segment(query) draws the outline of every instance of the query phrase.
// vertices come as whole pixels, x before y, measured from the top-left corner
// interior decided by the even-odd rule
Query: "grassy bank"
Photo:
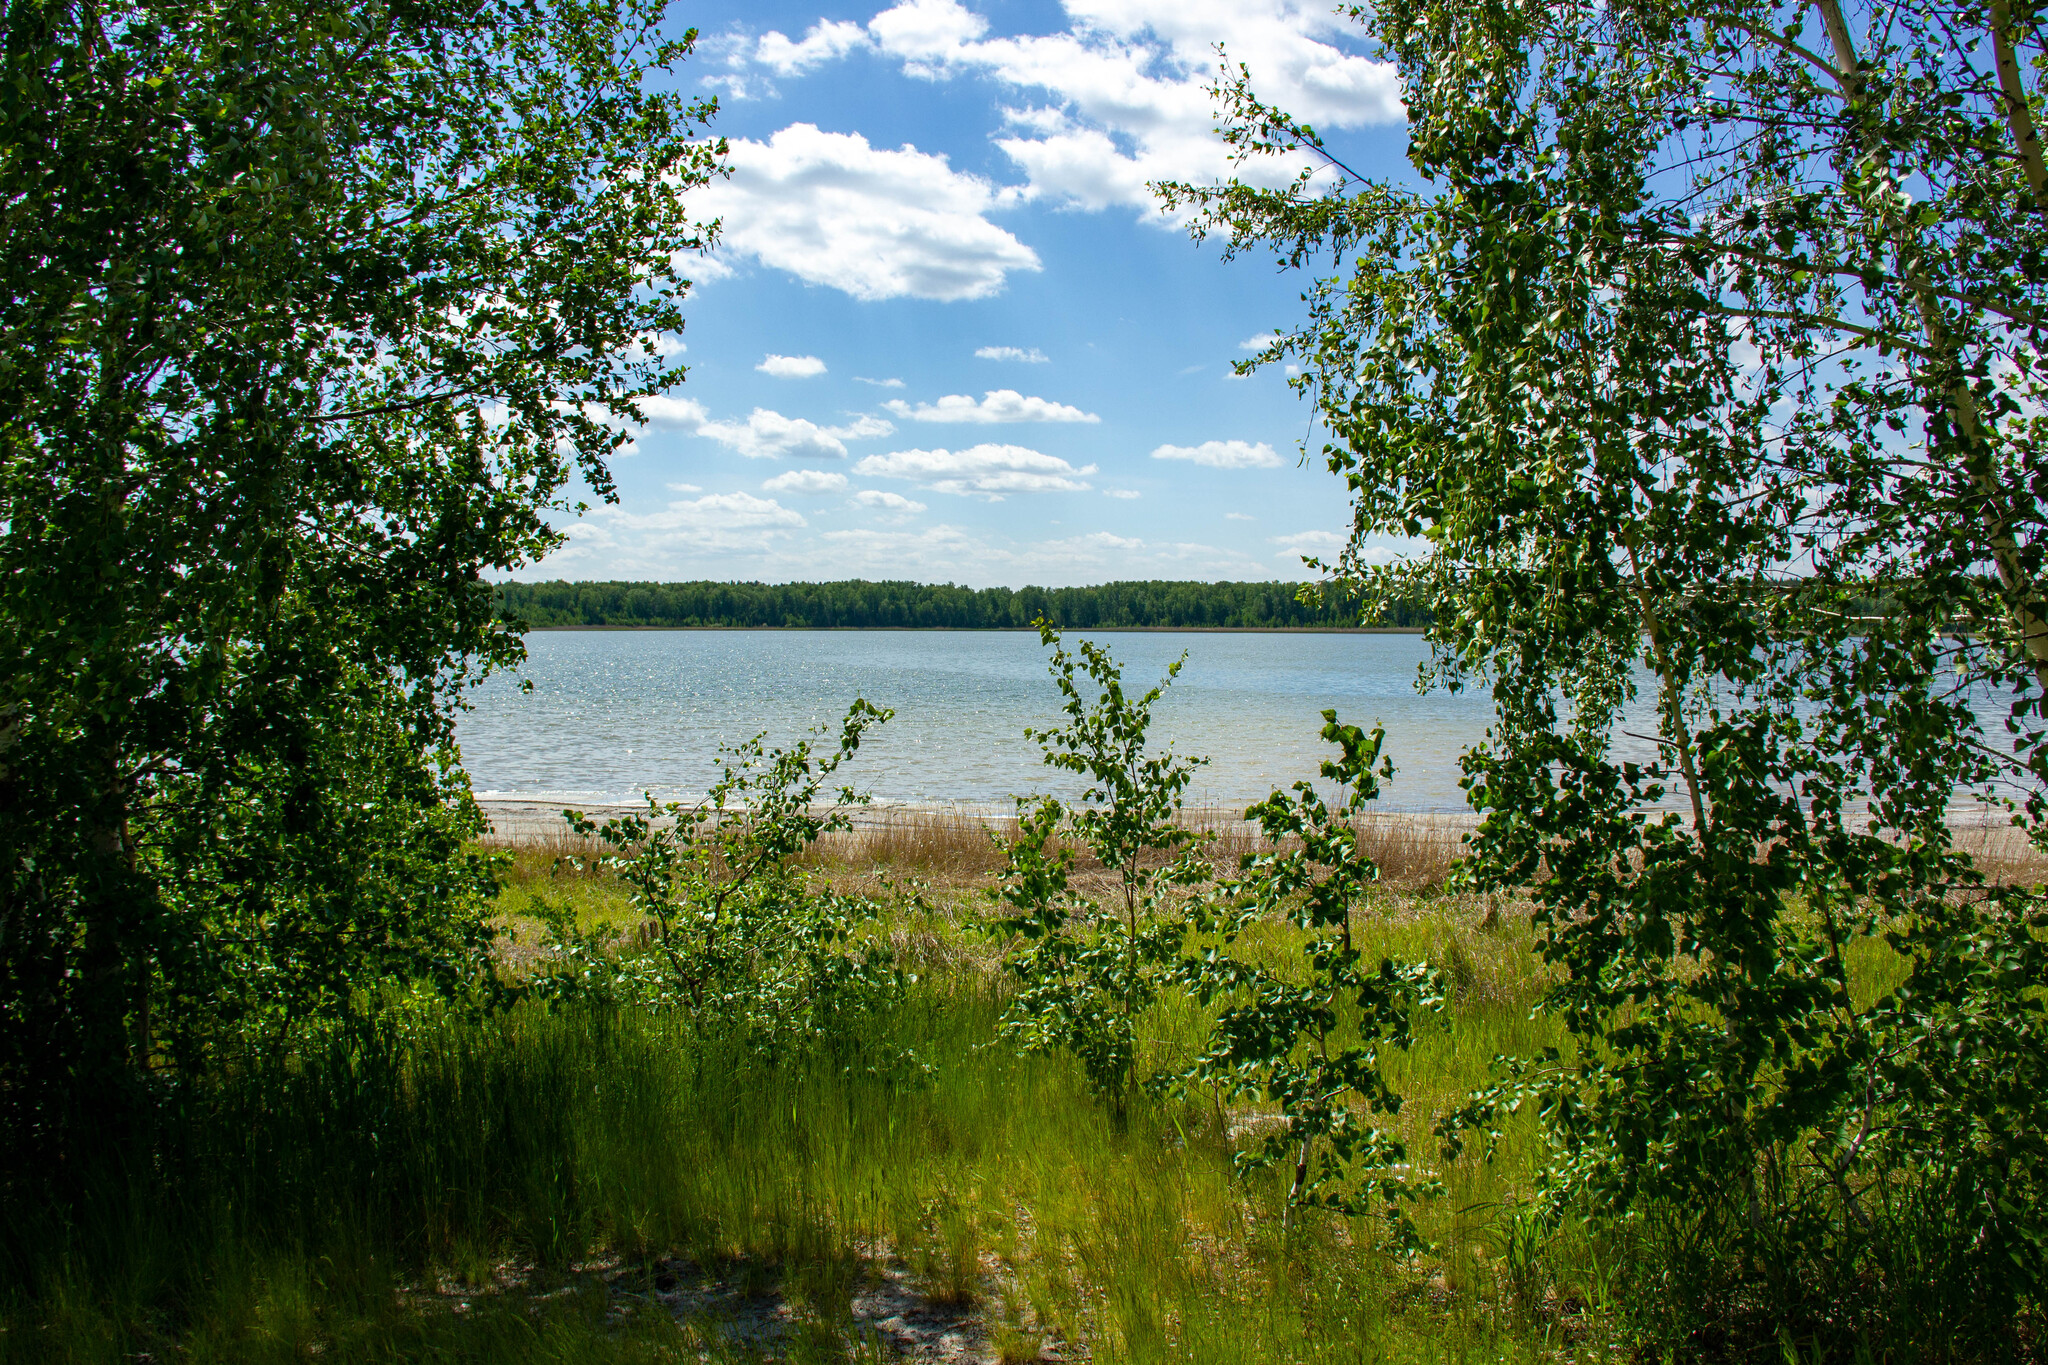
[[[1619,1303],[1632,1250],[1624,1233],[1568,1219],[1547,1229],[1524,1215],[1533,1129],[1518,1120],[1490,1166],[1469,1155],[1441,1167],[1445,1195],[1416,1207],[1424,1251],[1384,1248],[1381,1222],[1301,1209],[1284,1218],[1285,1172],[1235,1173],[1231,1157],[1264,1119],[1205,1093],[1141,1099],[1125,1132],[1115,1131],[1066,1058],[1020,1058],[993,1041],[1005,990],[988,936],[975,931],[992,860],[980,828],[933,815],[838,835],[813,856],[812,876],[875,895],[887,914],[873,927],[917,978],[898,1004],[826,1050],[782,1058],[707,1039],[679,1014],[532,1001],[481,1018],[392,1001],[378,1026],[277,1057],[166,1113],[159,1165],[101,1172],[83,1213],[64,1224],[9,1218],[0,1361],[965,1359],[1236,1362],[1628,1359]],[[1448,1008],[1389,1069],[1407,1100],[1398,1120],[1419,1163],[1435,1163],[1431,1122],[1487,1079],[1492,1058],[1561,1041],[1551,1022],[1531,1015],[1545,975],[1514,909],[1446,892],[1439,882],[1455,840],[1424,822],[1390,822],[1377,836],[1391,885],[1355,926],[1364,950],[1433,961],[1453,986]],[[543,901],[630,937],[635,926],[618,883],[561,866],[556,848],[519,849],[500,903],[514,973],[544,965],[534,913]],[[1206,1023],[1183,997],[1150,1012],[1141,1031],[1148,1064],[1170,1069],[1197,1048]],[[1861,962],[1861,990],[1875,990],[1893,964]],[[908,1051],[929,1071],[874,1065]],[[1266,945],[1282,960],[1291,932],[1275,926]]]
[[[964,924],[980,907],[979,832],[933,825],[843,837],[816,872],[854,883],[878,872],[928,878],[921,901],[880,926],[919,978],[902,1003],[839,1053],[778,1061],[705,1044],[683,1019],[651,1013],[528,1004],[480,1021],[423,1009],[226,1084],[209,1102],[166,1117],[177,1158],[159,1169],[109,1174],[87,1212],[69,1227],[10,1228],[13,1284],[0,1359],[632,1359],[960,1352],[1000,1359],[1489,1359],[1528,1356],[1593,1336],[1601,1288],[1590,1247],[1559,1256],[1533,1312],[1508,1312],[1501,1275],[1515,1162],[1446,1171],[1452,1194],[1422,1215],[1444,1256],[1416,1261],[1375,1250],[1374,1226],[1299,1214],[1282,1235],[1280,1177],[1237,1178],[1229,1153],[1258,1118],[1197,1097],[1141,1104],[1127,1133],[1114,1133],[1068,1063],[990,1047],[1001,997],[989,943]],[[1526,1015],[1536,986],[1523,937],[1473,903],[1414,895],[1391,899],[1373,932],[1389,946],[1455,963],[1460,999],[1402,1069],[1418,1137],[1432,1112],[1481,1078],[1494,1052],[1535,1044]],[[547,850],[522,853],[502,902],[519,951],[533,942],[532,897],[571,904],[586,925],[623,917],[626,899],[608,877],[559,876]],[[1155,1011],[1145,1031],[1154,1062],[1174,1062],[1196,1044],[1200,1023],[1184,1004]],[[883,1076],[847,1062],[894,1049],[909,1049],[932,1068],[928,1077]],[[893,1332],[855,1307],[877,1295],[913,1326]]]

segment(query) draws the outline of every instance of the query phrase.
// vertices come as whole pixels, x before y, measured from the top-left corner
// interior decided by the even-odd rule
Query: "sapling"
[[[761,1047],[850,1042],[854,1034],[842,1025],[894,997],[903,982],[887,949],[858,941],[860,926],[877,915],[872,901],[810,886],[795,859],[825,834],[850,828],[849,808],[867,803],[867,795],[843,784],[824,801],[830,781],[857,750],[866,731],[894,714],[856,699],[843,720],[835,748],[820,754],[808,736],[788,749],[768,748],[762,735],[721,751],[719,778],[701,801],[658,802],[650,793],[645,812],[595,822],[578,811],[563,812],[574,832],[597,839],[611,851],[600,860],[632,889],[632,905],[652,926],[646,953],[621,955],[618,980],[643,982],[652,1001],[686,1008],[700,1029],[742,1035]]]
[[[1442,1008],[1444,993],[1434,968],[1384,957],[1373,964],[1354,941],[1353,918],[1366,909],[1380,870],[1361,845],[1359,817],[1394,769],[1381,759],[1384,728],[1365,733],[1326,710],[1321,734],[1341,751],[1319,770],[1341,793],[1333,807],[1305,780],[1250,807],[1245,816],[1258,822],[1268,848],[1243,856],[1239,878],[1220,887],[1204,915],[1221,942],[1187,961],[1188,974],[1202,1003],[1225,1002],[1206,1049],[1183,1078],[1220,1088],[1228,1096],[1278,1104],[1281,1122],[1234,1158],[1241,1171],[1292,1163],[1286,1208],[1319,1207],[1347,1214],[1385,1211],[1399,1240],[1413,1241],[1413,1229],[1399,1204],[1438,1189],[1436,1182],[1410,1175],[1404,1143],[1370,1119],[1398,1113],[1403,1097],[1388,1086],[1380,1067],[1384,1050],[1409,1048],[1417,1014]],[[1281,973],[1238,950],[1247,930],[1279,920],[1300,929],[1301,970]]]
[[[1056,629],[1040,620],[1041,640],[1053,650],[1049,668],[1063,698],[1064,724],[1026,731],[1044,750],[1044,763],[1083,776],[1087,786],[1072,806],[1052,796],[1019,799],[1019,833],[1005,844],[1007,857],[995,895],[1006,909],[993,924],[1012,939],[1004,964],[1020,985],[1001,1024],[1001,1034],[1027,1051],[1071,1053],[1120,1130],[1139,1080],[1137,1021],[1172,976],[1186,934],[1183,890],[1210,878],[1210,867],[1203,855],[1208,836],[1191,831],[1179,820],[1186,788],[1203,760],[1149,747],[1151,709],[1179,673],[1185,653],[1149,691],[1134,699],[1123,690],[1120,667],[1106,648],[1084,641],[1070,654]],[[1076,846],[1088,850],[1114,880],[1112,895],[1100,901],[1076,888],[1072,875]],[[1096,686],[1091,700],[1076,675]]]

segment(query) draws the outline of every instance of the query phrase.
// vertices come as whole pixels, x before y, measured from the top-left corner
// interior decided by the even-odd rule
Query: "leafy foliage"
[[[887,947],[858,937],[878,908],[864,899],[813,887],[792,860],[828,832],[849,828],[848,807],[868,800],[849,786],[839,787],[835,803],[819,806],[828,782],[858,749],[865,732],[893,714],[857,699],[843,720],[835,749],[819,755],[807,736],[788,749],[769,749],[762,734],[723,752],[720,778],[699,803],[647,801],[647,812],[595,822],[577,811],[564,812],[571,829],[612,849],[603,861],[632,891],[632,906],[652,924],[651,942],[639,953],[577,934],[574,925],[556,916],[557,969],[536,981],[537,994],[592,997],[679,1008],[708,1036],[737,1038],[772,1055],[793,1049],[841,1047],[861,1033],[848,1025],[855,1016],[888,1005],[904,984]]]
[[[1396,1202],[1435,1192],[1435,1182],[1410,1178],[1405,1143],[1364,1116],[1398,1114],[1403,1100],[1381,1073],[1382,1050],[1409,1048],[1417,1013],[1442,1007],[1444,996],[1433,968],[1386,958],[1371,966],[1353,942],[1353,917],[1368,912],[1379,869],[1361,847],[1357,819],[1393,772],[1390,761],[1376,768],[1386,734],[1339,723],[1335,710],[1325,710],[1322,736],[1341,751],[1319,771],[1342,792],[1333,807],[1306,780],[1249,808],[1271,848],[1245,856],[1238,880],[1218,888],[1225,913],[1214,927],[1219,944],[1188,964],[1201,1002],[1225,1001],[1207,1047],[1185,1078],[1278,1104],[1282,1122],[1236,1160],[1246,1171],[1292,1161],[1287,1203],[1353,1214],[1387,1210],[1404,1238],[1413,1235]],[[1300,971],[1275,970],[1239,948],[1246,933],[1275,921],[1302,929]]]
[[[1521,1060],[1449,1130],[1492,1127],[1503,1105],[1534,1104],[1556,1149],[1551,1193],[1651,1229],[1637,1263],[1643,1328],[1669,1343],[1779,1359],[1785,1338],[1824,1349],[1998,1354],[2048,1278],[2041,1193],[2048,1096],[2040,1087],[2048,915],[2034,890],[1985,886],[1946,822],[1958,795],[2002,806],[2042,840],[2048,652],[2039,360],[2048,308],[2038,15],[2029,6],[1596,3],[1473,7],[1403,0],[1351,11],[1401,71],[1420,187],[1355,182],[1315,134],[1230,81],[1221,87],[1242,150],[1325,153],[1338,179],[1286,189],[1164,187],[1240,251],[1266,247],[1296,266],[1331,250],[1354,264],[1309,292],[1309,321],[1259,360],[1293,357],[1332,437],[1323,454],[1355,493],[1354,543],[1344,562],[1370,599],[1416,599],[1434,614],[1435,682],[1491,687],[1497,726],[1467,757],[1478,885],[1528,890],[1574,1048]],[[1383,571],[1359,561],[1367,534],[1418,537],[1424,552]],[[1639,693],[1655,701],[1654,734],[1620,735],[1621,708]],[[2009,701],[2007,734],[1981,731],[1972,693]],[[1852,993],[1850,963],[1879,962],[1886,989]]]
[[[1081,775],[1089,784],[1071,808],[1051,796],[1019,800],[1019,833],[1009,841],[996,895],[1005,907],[992,926],[1013,938],[1004,963],[1019,983],[1000,1032],[1027,1051],[1070,1053],[1079,1062],[1092,1089],[1122,1126],[1141,1076],[1136,1022],[1172,978],[1186,935],[1185,890],[1211,876],[1201,837],[1177,820],[1187,785],[1203,761],[1148,747],[1152,707],[1177,675],[1186,657],[1172,663],[1160,683],[1134,699],[1123,690],[1120,667],[1105,648],[1085,640],[1070,654],[1053,627],[1040,621],[1041,640],[1052,649],[1050,670],[1064,700],[1065,724],[1026,733],[1041,743],[1045,763]],[[1112,897],[1098,900],[1075,884],[1076,847],[1088,850],[1112,880]],[[1078,673],[1099,689],[1092,700],[1085,694]]]
[[[430,976],[456,992],[488,987],[487,866],[459,850],[481,828],[452,755],[452,714],[467,683],[522,656],[483,579],[546,553],[572,477],[609,497],[605,458],[623,443],[636,398],[675,384],[648,337],[681,327],[679,255],[704,244],[675,193],[715,173],[721,149],[694,137],[712,108],[642,87],[690,51],[656,39],[661,5],[633,0],[428,0],[423,4],[86,4],[27,0],[6,9],[0,168],[0,1129],[40,1152],[119,1135],[148,1090],[232,1061],[237,1047],[275,1047],[305,1020],[358,1009],[388,976]]]
[[[581,582],[504,583],[496,589],[503,612],[534,626],[618,626],[1013,629],[1030,627],[1041,616],[1067,629],[1129,627],[1341,627],[1357,625],[1357,609],[1341,591],[1326,594],[1318,584],[1144,581],[1061,588],[969,588],[947,584],[852,581],[816,583],[671,583]],[[1381,623],[1404,628],[1426,620],[1406,604],[1392,604],[1381,613]]]

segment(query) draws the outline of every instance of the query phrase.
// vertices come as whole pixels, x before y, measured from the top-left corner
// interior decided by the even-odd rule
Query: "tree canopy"
[[[1357,606],[1342,595],[1325,596],[1313,585],[1266,582],[1117,582],[1074,588],[972,589],[951,584],[851,580],[819,583],[695,582],[506,582],[496,588],[502,613],[533,626],[601,626],[1030,629],[1040,617],[1066,628],[1136,627],[1329,628],[1356,626]],[[1376,622],[1392,626],[1419,626],[1423,619],[1404,603],[1381,610]]]
[[[293,4],[10,0],[5,9],[0,167],[0,1096],[9,1134],[55,1143],[239,1046],[274,1046],[294,1030],[346,1016],[394,974],[472,990],[483,972],[485,866],[460,851],[477,822],[449,748],[454,697],[480,673],[521,655],[484,579],[545,554],[574,476],[602,495],[637,398],[676,383],[653,338],[681,326],[682,265],[705,240],[677,196],[719,169],[722,145],[698,136],[712,109],[651,88],[695,40],[660,40],[661,5],[640,0],[445,0]]]
[[[2037,133],[2048,44],[2029,3],[1488,3],[1396,0],[1348,11],[1398,67],[1408,108],[1410,182],[1355,176],[1341,148],[1256,96],[1257,71],[1225,68],[1226,132],[1244,155],[1316,151],[1327,166],[1285,190],[1167,184],[1162,194],[1237,251],[1335,267],[1307,292],[1307,319],[1252,363],[1292,360],[1326,430],[1325,459],[1353,490],[1356,539],[1346,565],[1369,597],[1415,600],[1434,615],[1434,683],[1491,686],[1497,725],[1467,756],[1476,884],[1530,893],[1575,1052],[1516,1060],[1448,1133],[1457,1141],[1525,1102],[1544,1116],[1555,1210],[1588,1200],[1645,1228],[1639,1311],[1668,1342],[1707,1328],[1778,1358],[1780,1338],[1994,1344],[2039,1293],[2047,1244],[2043,905],[2031,889],[1986,886],[1946,820],[1958,796],[2005,804],[2036,843],[2045,839],[2043,699],[2048,673],[2042,347],[2048,309],[2048,182]],[[1616,721],[1641,667],[1660,716],[1647,763],[1617,750]],[[1422,550],[1404,565],[1369,569],[1355,551],[1371,533],[1415,537]],[[1875,1000],[1851,997],[1845,962],[1881,959],[1896,986]],[[1987,690],[2010,702],[2008,733],[1982,731],[1967,703]]]

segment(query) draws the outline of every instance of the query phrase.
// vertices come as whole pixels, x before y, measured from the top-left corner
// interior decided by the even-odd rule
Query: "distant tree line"
[[[591,626],[998,629],[1027,627],[1041,617],[1062,628],[1166,627],[1337,628],[1368,624],[1403,627],[1427,626],[1427,613],[1399,603],[1373,622],[1362,623],[1356,602],[1343,595],[1281,582],[1130,581],[1071,588],[973,589],[952,584],[850,580],[818,583],[698,582],[586,582],[504,583],[497,588],[501,614],[536,627]]]

